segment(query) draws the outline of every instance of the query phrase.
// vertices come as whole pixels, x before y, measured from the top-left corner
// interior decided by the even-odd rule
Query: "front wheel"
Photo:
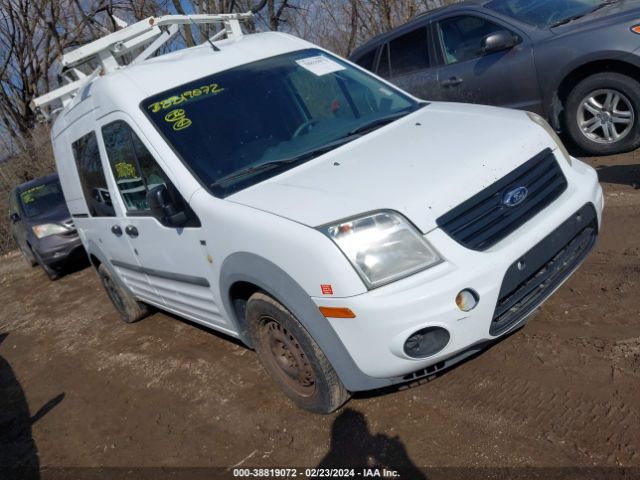
[[[257,292],[248,300],[246,311],[249,333],[260,361],[267,372],[289,398],[300,407],[312,412],[326,414],[335,410],[348,400],[349,394],[326,357],[317,344],[295,317],[279,302],[262,292]]]
[[[574,142],[587,153],[597,155],[609,155],[633,150],[640,146],[640,82],[626,75],[613,72],[604,72],[590,76],[578,83],[570,93],[565,104],[565,119],[568,132]]]
[[[36,267],[34,266],[38,265],[38,261],[33,252],[30,246],[27,243],[26,248],[19,246],[19,249],[22,255],[25,260],[31,267]],[[15,242],[19,245],[17,241]]]

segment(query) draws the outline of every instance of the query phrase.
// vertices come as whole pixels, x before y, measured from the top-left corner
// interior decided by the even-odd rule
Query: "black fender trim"
[[[315,340],[332,365],[347,390],[352,392],[370,390],[390,386],[394,379],[383,379],[371,377],[363,373],[357,366],[339,337],[307,293],[289,275],[276,265],[261,257],[248,252],[238,252],[226,258],[221,268],[220,279],[221,296],[228,316],[235,325],[242,340],[249,345],[244,319],[238,319],[229,296],[232,286],[238,282],[245,282],[255,285],[281,302],[298,320]]]

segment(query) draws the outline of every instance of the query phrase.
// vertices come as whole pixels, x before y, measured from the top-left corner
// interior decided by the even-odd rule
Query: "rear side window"
[[[373,69],[373,65],[375,58],[375,56],[377,49],[374,49],[366,53],[361,57],[358,59],[356,63],[360,66],[368,70],[372,71]]]
[[[387,79],[391,76],[389,56],[389,46],[390,45],[386,44],[382,46],[378,67],[376,73],[380,76]]]
[[[401,75],[428,68],[430,67],[427,39],[427,32],[425,27],[422,27],[395,39],[389,42],[392,76]]]
[[[113,174],[124,203],[128,211],[149,211],[149,206],[146,196],[148,191],[156,186],[163,184],[169,186],[170,182],[139,138],[124,121],[116,121],[103,127],[102,132],[105,146]]]
[[[91,216],[98,217],[105,217],[115,216],[110,193],[108,189],[100,157],[97,140],[95,132],[91,132],[72,143],[72,148],[83,191]]]

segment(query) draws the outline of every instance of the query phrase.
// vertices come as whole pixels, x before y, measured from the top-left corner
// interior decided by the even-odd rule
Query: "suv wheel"
[[[98,269],[98,274],[109,297],[122,319],[127,323],[133,323],[149,315],[151,309],[145,304],[137,301],[120,283],[102,263]]]
[[[335,410],[348,400],[349,395],[326,357],[316,343],[298,321],[284,306],[268,295],[258,292],[251,296],[247,304],[246,311],[249,333],[260,361],[265,369],[289,398],[301,408],[317,413],[329,413]]]
[[[634,79],[622,74],[611,72],[603,72],[586,78],[576,85],[567,98],[565,109],[567,128],[572,139],[585,152],[596,155],[606,155],[630,151],[640,146],[640,83]]]

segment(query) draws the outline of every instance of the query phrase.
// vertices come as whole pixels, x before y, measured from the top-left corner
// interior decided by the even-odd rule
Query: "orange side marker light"
[[[330,318],[354,318],[356,317],[355,313],[348,308],[344,307],[324,307],[320,306],[319,309],[323,316]]]

